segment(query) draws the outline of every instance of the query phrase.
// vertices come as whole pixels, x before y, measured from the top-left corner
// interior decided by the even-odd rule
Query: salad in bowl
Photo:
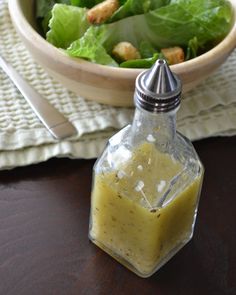
[[[48,42],[60,49],[70,56],[84,59],[102,65],[126,68],[149,68],[159,58],[165,58],[171,66],[194,58],[208,51],[221,41],[231,29],[233,17],[233,9],[230,1],[224,0],[104,0],[36,0],[36,16],[41,28],[41,32]]]

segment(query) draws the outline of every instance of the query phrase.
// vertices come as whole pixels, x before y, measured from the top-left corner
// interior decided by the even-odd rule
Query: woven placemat
[[[57,141],[51,136],[32,111],[27,103],[6,75],[0,69],[0,169],[6,169],[41,162],[53,157],[88,158],[95,158],[101,153],[109,137],[132,120],[134,110],[130,108],[122,108],[107,106],[83,99],[65,88],[48,75],[32,58],[20,40],[12,25],[7,6],[7,0],[0,0],[0,54],[15,67],[18,72],[41,94],[45,97],[74,124],[78,131],[78,135],[69,140]],[[223,65],[210,78],[183,97],[182,106],[178,115],[178,130],[192,140],[221,135],[236,135],[236,50]]]

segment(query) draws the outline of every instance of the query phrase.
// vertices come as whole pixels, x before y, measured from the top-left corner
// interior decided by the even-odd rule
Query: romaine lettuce
[[[166,5],[170,3],[170,0],[145,0],[141,1],[133,0],[127,0],[120,4],[122,4],[119,9],[115,12],[109,20],[109,22],[113,22],[130,16],[147,13],[151,10],[153,10]]]
[[[82,8],[63,4],[54,4],[52,11],[52,18],[50,19],[49,26],[50,30],[48,32],[46,36],[47,40],[48,41],[57,47],[67,49],[73,41],[78,39],[83,36],[89,26],[86,16],[86,8]]]
[[[94,26],[91,26],[81,38],[73,42],[69,48],[67,49],[67,53],[71,56],[76,57],[78,56],[82,58],[87,59],[93,62],[98,63],[103,65],[118,66],[118,65],[106,51],[104,47],[102,45],[104,36],[101,32],[98,27]]]
[[[214,44],[220,41],[227,33],[231,27],[232,17],[232,10],[231,5],[228,1],[220,0],[174,0],[171,5],[165,6],[150,12],[145,17],[148,29],[147,33],[149,39],[152,44],[157,44],[158,48],[177,45],[186,47],[190,39],[197,37],[200,46],[204,47],[206,45],[210,43]]]
[[[36,3],[36,17],[39,23],[39,26],[41,30],[42,28],[42,32],[45,36],[49,28],[48,26],[51,15],[52,17],[51,11],[53,7],[56,3],[66,4],[68,5],[71,3],[70,0],[37,0]]]
[[[121,63],[120,66],[120,67],[127,68],[149,68],[156,62],[158,58],[163,58],[163,56],[161,54],[155,53],[154,54],[152,57],[148,58],[139,59],[131,60],[126,61]]]
[[[125,41],[132,43],[140,52],[143,59],[136,62],[131,61],[132,66],[151,63],[164,47],[180,46],[186,51],[186,59],[190,59],[214,46],[217,43],[228,33],[232,25],[232,21],[233,11],[230,3],[226,0],[173,0],[170,2],[167,0],[146,1],[136,0],[121,1],[122,5],[109,21],[117,19],[122,13],[125,17],[117,21],[96,26],[89,24],[86,18],[86,8],[82,8],[68,5],[58,4],[54,5],[50,22],[50,30],[47,34],[47,40],[56,46],[65,49],[70,56],[85,58],[93,62],[117,66],[111,55],[112,49],[118,42]],[[135,15],[128,16],[136,11]],[[122,65],[127,66],[128,62]]]

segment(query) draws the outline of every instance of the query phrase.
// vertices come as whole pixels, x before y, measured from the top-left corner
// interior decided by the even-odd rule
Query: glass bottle
[[[153,274],[192,238],[195,222],[204,169],[193,146],[189,140],[176,131],[176,113],[180,105],[181,83],[177,76],[171,72],[165,60],[158,60],[151,69],[143,72],[137,77],[134,98],[136,108],[132,124],[125,127],[110,139],[101,157],[96,161],[94,168],[90,218],[89,237],[92,242],[101,248],[122,264],[141,277],[147,277]]]

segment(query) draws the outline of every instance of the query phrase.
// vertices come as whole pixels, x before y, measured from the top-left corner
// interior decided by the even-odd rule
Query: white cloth
[[[18,72],[41,94],[45,97],[74,124],[78,131],[78,135],[69,140],[57,141],[52,137],[38,119],[29,106],[4,72],[0,68],[0,169],[6,169],[41,162],[53,157],[88,158],[95,158],[101,153],[109,137],[132,120],[133,114],[133,108],[121,108],[103,105],[86,100],[71,92],[50,77],[32,58],[20,40],[12,25],[7,6],[7,0],[1,0],[0,5],[0,54],[15,67]],[[186,95],[182,101],[182,105],[178,114],[178,130],[192,140],[221,135],[236,135],[236,50],[223,65],[210,77],[202,84]]]

